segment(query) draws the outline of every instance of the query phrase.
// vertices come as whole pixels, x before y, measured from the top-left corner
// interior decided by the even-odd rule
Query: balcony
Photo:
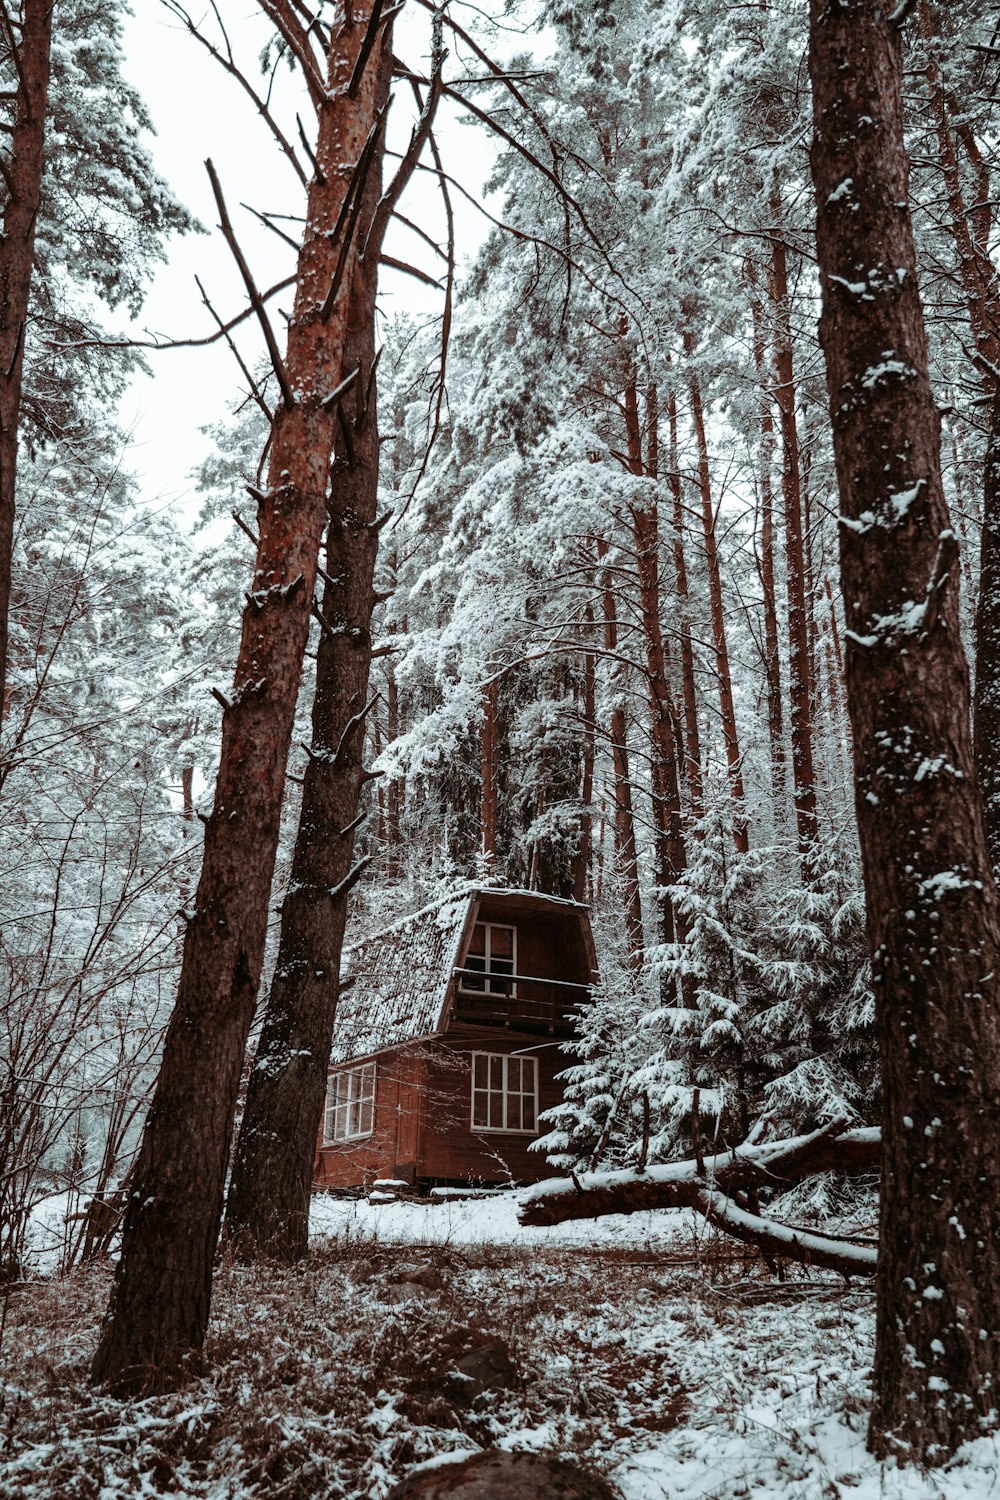
[[[590,996],[591,986],[583,984],[516,974],[505,975],[486,973],[481,969],[456,967],[452,972],[455,987],[454,1014],[456,1020],[470,1024],[512,1028],[520,1031],[549,1033],[571,1031],[572,1024],[565,1014]]]

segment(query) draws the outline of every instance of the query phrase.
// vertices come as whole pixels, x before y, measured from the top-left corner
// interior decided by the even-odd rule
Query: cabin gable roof
[[[342,966],[342,984],[334,1028],[331,1064],[335,1066],[403,1045],[429,1040],[445,1032],[454,973],[460,962],[482,901],[503,902],[513,908],[579,914],[588,953],[593,954],[587,908],[575,902],[528,892],[473,886],[442,899],[344,951]]]

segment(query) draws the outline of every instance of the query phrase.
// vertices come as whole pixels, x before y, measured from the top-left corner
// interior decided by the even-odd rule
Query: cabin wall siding
[[[369,1137],[327,1145],[320,1139],[314,1171],[314,1187],[321,1188],[363,1187],[378,1178],[398,1175],[412,1181],[416,1175],[425,1059],[412,1049],[399,1049],[375,1057],[376,1079],[373,1131]],[[349,1066],[362,1066],[362,1060]]]
[[[554,1076],[568,1065],[569,1059],[555,1047],[536,1050],[538,1038],[486,1032],[473,1036],[465,1032],[460,1040],[451,1036],[429,1058],[427,1074],[428,1113],[433,1112],[434,1128],[424,1133],[418,1175],[424,1179],[468,1180],[489,1182],[536,1181],[552,1174],[544,1155],[528,1148],[545,1129],[534,1135],[475,1131],[471,1128],[471,1059],[474,1051],[500,1054],[518,1052],[528,1048],[538,1060],[539,1112],[556,1104],[562,1099],[562,1088]]]

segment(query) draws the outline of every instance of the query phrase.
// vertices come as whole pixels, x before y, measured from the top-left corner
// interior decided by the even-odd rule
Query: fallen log
[[[522,1225],[549,1226],[570,1220],[669,1207],[693,1207],[723,1231],[759,1249],[766,1256],[837,1270],[846,1275],[874,1275],[877,1244],[794,1228],[764,1217],[750,1206],[761,1187],[784,1188],[814,1173],[834,1170],[851,1174],[878,1170],[882,1148],[878,1128],[849,1128],[839,1119],[810,1134],[781,1141],[743,1146],[712,1156],[633,1171],[574,1174],[569,1178],[549,1179],[523,1191],[519,1218]]]

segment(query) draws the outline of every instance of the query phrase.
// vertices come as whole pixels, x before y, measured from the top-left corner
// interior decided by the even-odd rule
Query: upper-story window
[[[513,977],[516,973],[516,930],[513,926],[487,922],[477,922],[474,927],[468,950],[464,960],[460,988],[466,992],[510,996],[515,995],[516,989]]]
[[[324,1138],[327,1143],[338,1142],[366,1137],[373,1133],[376,1064],[372,1062],[357,1067],[335,1071],[329,1076],[324,1125]]]

